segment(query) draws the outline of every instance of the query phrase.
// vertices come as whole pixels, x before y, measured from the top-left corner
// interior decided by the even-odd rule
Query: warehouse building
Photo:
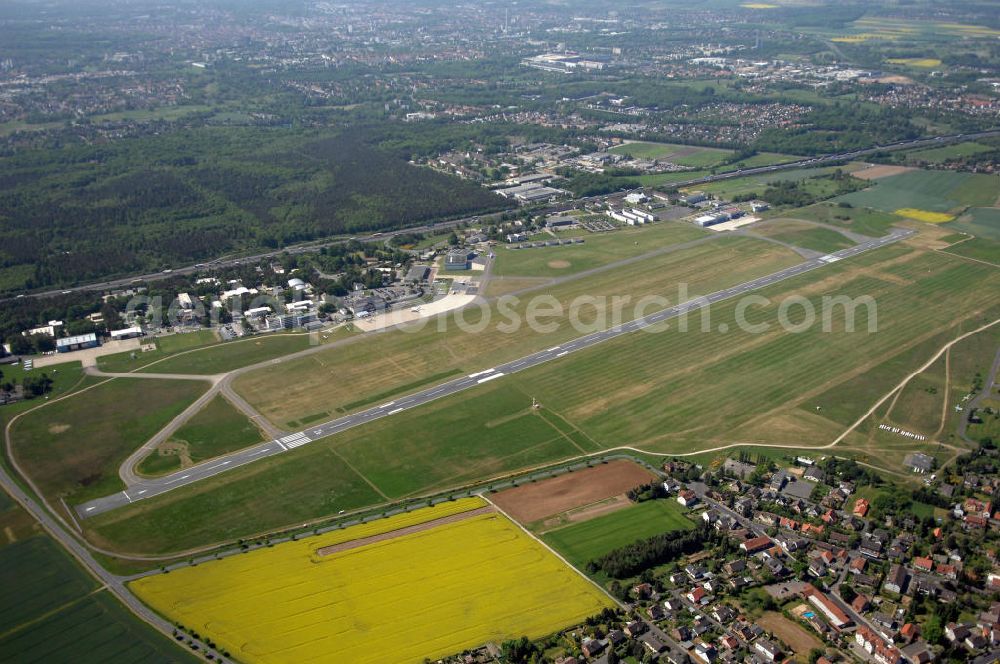
[[[465,250],[452,250],[446,255],[445,262],[445,270],[469,270],[469,252]]]
[[[64,353],[91,348],[98,347],[100,343],[95,333],[87,333],[89,334],[77,335],[56,340],[56,350],[60,353]]]

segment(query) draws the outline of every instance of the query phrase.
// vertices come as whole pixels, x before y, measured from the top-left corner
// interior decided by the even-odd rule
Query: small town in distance
[[[0,577],[0,660],[15,662],[183,662],[381,664],[1000,664],[1000,4],[995,0],[538,2],[191,2],[20,0],[0,10]]]

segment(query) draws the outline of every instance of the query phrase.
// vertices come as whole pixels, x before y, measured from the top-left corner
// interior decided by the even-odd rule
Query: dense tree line
[[[626,493],[627,497],[633,502],[642,502],[650,500],[666,498],[667,492],[662,482],[658,480],[632,488]]]
[[[188,264],[234,251],[272,248],[333,235],[404,227],[436,219],[505,209],[511,203],[475,184],[407,163],[403,151],[382,145],[389,142],[385,132],[321,135],[317,133],[243,127],[190,129],[156,137],[122,140],[110,145],[65,147],[27,152],[0,159],[0,223],[6,239],[0,248],[0,282],[9,290],[73,284],[102,277]],[[446,142],[458,134],[442,131]]]
[[[715,542],[718,536],[712,529],[704,524],[695,529],[681,533],[673,531],[640,540],[615,550],[588,563],[587,567],[589,574],[602,571],[611,577],[620,579],[633,576],[649,568],[676,560],[684,556],[701,550]]]
[[[804,117],[798,127],[771,128],[763,132],[753,146],[757,150],[809,155],[833,153],[882,145],[919,137],[922,133],[919,128],[911,122],[906,112],[900,109],[874,109],[860,105],[837,102],[829,106],[816,108]]]

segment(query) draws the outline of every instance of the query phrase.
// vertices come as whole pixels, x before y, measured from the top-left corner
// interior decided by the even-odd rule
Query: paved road
[[[141,602],[127,587],[127,579],[107,571],[93,556],[86,546],[70,533],[40,505],[15,482],[4,467],[0,464],[0,485],[56,540],[92,574],[134,614],[172,640],[173,625]],[[210,649],[201,640],[193,639],[199,647],[199,653],[214,653],[215,661],[228,662],[220,654]]]
[[[149,282],[211,269],[216,269],[247,263],[252,263],[286,254],[299,254],[346,242],[352,239],[367,242],[386,240],[396,235],[417,232],[439,232],[467,223],[474,223],[481,218],[477,216],[388,231],[351,238],[344,238],[293,245],[274,251],[248,256],[232,258],[222,258],[203,263],[175,268],[167,271],[137,275],[67,288],[22,294],[16,297],[48,297],[76,291],[97,291],[128,286],[137,282]],[[905,150],[979,139],[1000,135],[1000,128],[982,132],[917,139],[841,153],[834,153],[775,165],[736,170],[694,179],[671,183],[669,187],[676,188],[702,184],[729,179],[823,165],[853,160],[881,152]],[[538,212],[557,212],[571,209],[580,203],[604,199],[604,195],[581,198],[541,208]],[[0,303],[10,301],[16,298],[0,299]],[[500,213],[490,213],[482,216],[487,217]]]
[[[715,303],[752,292],[852,256],[896,242],[913,234],[910,230],[895,229],[890,235],[803,262],[797,265],[651,314],[610,329],[593,333],[494,367],[455,379],[380,405],[296,432],[159,478],[143,480],[118,493],[92,500],[77,507],[78,516],[86,518],[208,478],[261,459],[284,453],[314,441],[475,387],[481,384],[552,361],[607,341],[677,317]]]

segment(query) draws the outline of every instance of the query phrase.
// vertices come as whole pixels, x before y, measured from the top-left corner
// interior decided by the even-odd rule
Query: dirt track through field
[[[483,514],[492,513],[496,511],[493,506],[487,506],[477,509],[448,516],[384,533],[320,548],[315,552],[320,556],[326,556],[345,551],[411,534],[428,530],[440,526],[474,517]]]

